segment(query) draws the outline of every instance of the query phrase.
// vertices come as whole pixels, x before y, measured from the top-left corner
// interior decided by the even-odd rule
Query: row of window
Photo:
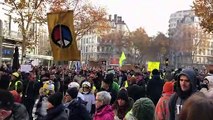
[[[202,49],[198,49],[197,52],[199,55],[213,55],[213,50],[208,49],[207,51],[207,49],[203,50]]]
[[[114,49],[110,46],[106,46],[102,47],[98,46],[99,47],[93,46],[85,46],[87,47],[82,47],[82,49],[81,49],[83,53],[90,52],[112,52],[113,50]]]
[[[81,43],[82,44],[88,44],[93,43],[97,43],[96,36],[90,36],[92,37],[82,38]]]

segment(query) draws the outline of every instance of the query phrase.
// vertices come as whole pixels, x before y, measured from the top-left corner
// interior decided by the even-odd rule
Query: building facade
[[[14,22],[14,21],[15,16],[17,15],[9,12],[11,8],[9,5],[4,2],[0,2],[0,36],[1,40],[0,42],[1,46],[0,49],[1,61],[10,62],[12,61],[12,59],[14,51],[15,46],[18,46],[19,48],[19,54],[21,57],[22,53],[22,46],[21,48],[22,40],[23,40],[21,31],[17,22]],[[34,55],[43,54],[43,55],[48,53],[46,52],[50,52],[44,50],[44,46],[51,46],[49,45],[48,36],[48,32],[47,25],[40,25],[40,24],[33,21],[31,22],[29,26],[30,34],[28,39],[32,44],[30,47],[26,48],[26,56],[25,54],[26,59],[31,59],[31,56]]]
[[[115,64],[113,63],[114,61],[117,65],[118,59],[119,58],[122,51],[117,50],[114,46],[115,45],[113,40],[104,40],[102,36],[103,35],[98,34],[95,32],[88,32],[87,34],[82,37],[80,41],[81,55],[82,63],[88,63],[88,61],[94,61],[103,60],[107,62],[107,64]],[[113,18],[112,19],[112,15],[109,15],[109,19],[108,20],[111,28],[108,33],[104,33],[107,34],[118,32],[125,36],[128,35],[129,31],[128,27],[124,21],[123,22],[122,17],[115,14]]]
[[[183,11],[178,11],[174,13],[173,12],[170,16],[169,23],[169,28],[168,33],[169,31],[169,37],[172,37],[176,31],[176,27],[177,27],[180,22],[181,24],[182,19],[187,16],[194,16],[195,15],[193,11],[191,10],[181,10]]]
[[[177,67],[192,66],[190,65],[202,66],[208,64],[212,64],[213,62],[213,47],[212,49],[213,43],[213,38],[212,34],[207,33],[203,30],[199,24],[199,20],[198,18],[192,10],[188,10],[184,11],[179,11],[171,15],[171,17],[169,21],[169,37],[173,40],[174,46],[172,46],[172,63]],[[180,48],[176,48],[177,45]]]

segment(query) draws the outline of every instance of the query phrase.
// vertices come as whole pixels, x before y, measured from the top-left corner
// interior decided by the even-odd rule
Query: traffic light
[[[169,59],[167,57],[165,60],[165,66],[167,67],[169,63]]]

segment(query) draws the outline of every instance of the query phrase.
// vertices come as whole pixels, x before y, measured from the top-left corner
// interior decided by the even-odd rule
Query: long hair
[[[187,99],[187,100],[184,104],[183,108],[181,112],[179,120],[212,120],[213,118],[213,113],[212,115],[213,107],[213,99],[211,99],[207,97],[206,96],[206,95],[200,92],[198,92],[196,93]]]

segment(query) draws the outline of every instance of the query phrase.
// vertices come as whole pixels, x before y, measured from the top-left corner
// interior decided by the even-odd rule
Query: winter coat
[[[114,113],[112,107],[109,105],[104,106],[101,110],[97,110],[93,118],[93,120],[114,120]]]
[[[69,112],[68,111],[69,118],[68,116],[69,120],[91,120],[89,113],[86,109],[85,105],[81,102],[82,100],[77,99],[73,99],[70,104],[69,104],[67,108],[68,108]]]
[[[200,91],[207,95],[209,97],[211,97],[212,96],[213,98],[213,75],[209,76],[204,77],[209,81],[208,86],[208,91],[206,88],[202,88]]]
[[[45,96],[40,96],[40,98],[36,100],[35,104],[33,108],[33,111],[32,116],[34,120],[42,120],[44,117],[45,116],[47,115],[47,101],[48,103],[47,99],[49,99]]]
[[[159,100],[156,106],[155,111],[155,120],[168,120],[169,118],[169,112],[168,103],[172,94],[163,94],[161,98]]]
[[[47,115],[45,116],[43,120],[68,120],[68,115],[65,111],[65,106],[62,104],[58,106],[47,111]]]
[[[132,110],[130,110],[126,115],[124,119],[122,120],[137,120],[136,116],[135,118],[132,112]]]
[[[178,120],[179,115],[182,108],[182,106],[187,98],[189,98],[193,93],[197,92],[197,88],[196,84],[197,82],[196,75],[193,69],[186,69],[182,71],[177,77],[176,93],[175,93],[171,96],[168,105],[169,103],[169,111],[170,115],[169,116],[169,120]],[[183,75],[187,76],[190,81],[191,89],[187,91],[185,91],[185,92],[181,90],[180,83],[180,76]]]
[[[25,106],[19,103],[15,103],[13,107],[12,114],[12,115],[9,120],[29,120],[29,115],[27,111]]]
[[[147,93],[148,97],[152,100],[155,105],[156,105],[161,96],[163,88],[164,82],[160,77],[160,75],[154,75],[151,80],[149,80],[147,87]]]
[[[95,111],[95,95],[94,94],[90,92],[88,93],[84,93],[82,92],[83,97],[84,95],[84,100],[86,103],[86,108],[89,113],[93,114]]]

